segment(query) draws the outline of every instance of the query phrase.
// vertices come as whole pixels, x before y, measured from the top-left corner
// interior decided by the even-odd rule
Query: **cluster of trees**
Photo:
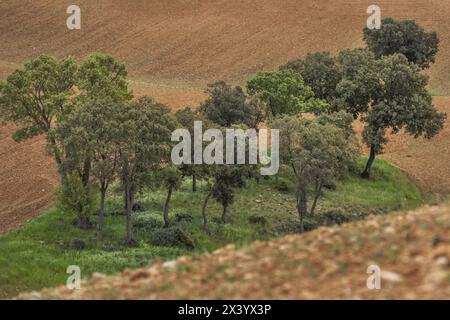
[[[446,115],[437,111],[432,103],[432,98],[427,89],[428,77],[420,72],[435,61],[439,42],[435,32],[427,32],[412,20],[400,21],[388,18],[383,20],[380,30],[364,28],[364,38],[367,48],[344,49],[335,58],[327,52],[310,53],[305,58],[292,61],[281,67],[280,70],[293,70],[301,75],[307,85],[311,87],[317,98],[324,99],[328,103],[330,112],[345,111],[353,115],[355,119],[360,118],[365,124],[363,135],[364,142],[370,149],[370,155],[365,169],[360,176],[369,179],[371,168],[376,155],[382,152],[387,140],[386,134],[389,129],[394,135],[403,129],[415,137],[423,136],[431,139],[443,126]]]
[[[132,214],[135,195],[141,188],[163,186],[168,190],[163,212],[165,227],[170,226],[169,205],[174,191],[179,188],[184,177],[192,177],[192,191],[197,192],[197,179],[204,179],[208,184],[202,208],[204,229],[208,230],[207,206],[211,197],[223,206],[222,221],[227,221],[229,207],[233,203],[235,191],[244,187],[249,178],[258,178],[257,166],[244,164],[230,165],[207,165],[187,164],[175,166],[169,161],[172,148],[171,133],[177,128],[188,128],[193,136],[194,121],[202,119],[204,127],[225,129],[230,128],[257,128],[264,121],[272,128],[280,130],[280,157],[283,164],[291,168],[296,181],[296,204],[302,229],[305,215],[313,215],[323,188],[344,177],[355,165],[358,149],[352,126],[354,119],[360,118],[365,124],[363,135],[364,141],[370,148],[370,156],[362,177],[368,178],[376,154],[381,152],[387,141],[386,131],[390,129],[395,134],[404,128],[410,135],[431,138],[441,129],[445,120],[445,114],[437,112],[426,89],[428,78],[420,72],[434,61],[438,42],[435,33],[427,33],[415,23],[386,19],[379,30],[363,30],[368,48],[346,49],[334,57],[325,52],[311,53],[303,59],[289,62],[276,71],[259,73],[247,83],[246,89],[220,81],[207,86],[208,98],[194,110],[187,108],[171,113],[168,107],[146,96],[135,101],[126,81],[127,73],[125,66],[108,55],[95,54],[90,56],[79,66],[73,58],[59,59],[44,55],[26,64],[22,70],[17,70],[0,84],[0,116],[3,120],[15,122],[18,126],[13,138],[19,141],[43,134],[47,139],[47,146],[59,167],[62,181],[59,196],[61,205],[78,214],[80,227],[88,227],[93,208],[98,208],[97,239],[101,244],[105,210],[105,200],[109,185],[118,180],[123,191],[126,214],[126,242],[132,245]],[[308,204],[308,194],[312,194],[312,205]],[[99,191],[99,205],[96,198],[94,189]]]
[[[193,177],[193,191],[196,191],[196,179],[206,179],[210,182],[203,207],[204,227],[208,229],[207,204],[211,197],[223,205],[222,221],[226,221],[228,209],[234,200],[234,189],[243,187],[247,178],[257,172],[246,165],[233,167],[184,165],[177,167],[171,164],[170,156],[173,145],[170,134],[178,127],[193,129],[194,120],[205,120],[204,127],[230,128],[235,123],[242,123],[243,127],[255,127],[264,119],[262,104],[255,99],[249,99],[239,87],[231,87],[220,81],[208,87],[209,97],[196,111],[186,108],[172,114],[169,108],[149,97],[134,100],[126,80],[127,74],[126,67],[109,55],[95,54],[90,56],[79,66],[73,58],[59,59],[44,55],[26,64],[22,70],[17,70],[0,84],[0,114],[3,120],[15,122],[18,126],[13,139],[20,141],[42,134],[47,137],[47,149],[57,163],[61,179],[61,186],[58,192],[58,202],[63,209],[76,214],[80,228],[89,228],[92,224],[90,218],[94,212],[98,211],[97,234],[98,244],[102,243],[105,212],[105,202],[108,189],[114,181],[119,181],[124,195],[126,218],[126,244],[133,244],[133,233],[132,212],[136,193],[144,188],[155,188],[163,186],[167,189],[167,197],[164,206],[163,215],[165,227],[170,226],[169,205],[173,193],[181,184],[183,177]]]

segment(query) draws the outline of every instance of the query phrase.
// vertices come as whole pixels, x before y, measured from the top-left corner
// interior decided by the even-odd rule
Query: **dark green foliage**
[[[319,217],[319,224],[322,225],[326,226],[330,226],[338,224],[342,224],[351,221],[351,220],[347,214],[341,209],[337,208],[337,209],[326,211],[321,213]]]
[[[171,146],[171,133],[176,127],[176,122],[170,114],[168,107],[158,103],[148,97],[144,97],[139,99],[137,103],[130,105],[124,105],[121,109],[116,118],[118,123],[115,144],[119,149],[119,155],[117,161],[117,172],[124,188],[124,194],[126,202],[127,220],[127,228],[126,242],[132,243],[132,220],[131,216],[135,193],[148,181],[149,172],[156,172],[161,169],[161,163],[167,162],[170,156]]]
[[[163,223],[161,219],[149,214],[137,214],[139,215],[135,215],[133,222],[133,227],[143,230],[145,232],[149,232],[163,227]]]
[[[61,154],[55,138],[55,133],[52,124],[67,115],[73,108],[70,100],[76,80],[77,66],[73,57],[60,60],[46,55],[42,55],[37,58],[25,64],[24,68],[15,71],[7,77],[6,82],[0,82],[0,118],[6,121],[12,121],[19,127],[12,137],[18,142],[42,134],[46,135],[48,151],[54,156],[57,163],[61,162]]]
[[[345,111],[338,111],[340,112],[335,112],[321,115],[317,118],[317,122],[322,125],[331,124],[341,129],[343,132],[346,138],[354,139],[355,133],[353,126],[353,116]]]
[[[367,44],[369,48],[375,55],[378,58],[398,53],[402,54],[411,62],[423,69],[428,68],[430,64],[435,62],[435,58],[438,51],[439,41],[436,32],[427,32],[413,20],[397,20],[390,18],[382,19],[381,29],[370,29],[366,27],[364,30],[364,40]]]
[[[135,212],[142,212],[146,211],[146,210],[145,206],[141,203],[133,203],[132,211]]]
[[[155,235],[151,242],[154,246],[170,247],[174,247],[180,245],[184,246],[190,249],[195,249],[195,244],[194,240],[187,230],[181,227],[175,226],[176,227],[165,228],[158,231]]]
[[[72,242],[72,247],[76,250],[84,250],[86,248],[86,244],[84,240],[78,239],[74,239]]]
[[[124,247],[123,240],[125,233],[123,226],[125,216],[114,216],[107,214],[105,218],[104,240],[101,249],[96,249],[96,241],[92,230],[83,230],[71,224],[74,217],[59,209],[53,209],[33,219],[16,231],[0,236],[0,298],[14,297],[20,292],[64,285],[67,279],[66,269],[68,265],[76,264],[80,266],[83,276],[89,278],[92,273],[114,274],[128,268],[146,268],[156,259],[163,261],[172,260],[179,256],[188,254],[197,255],[206,251],[211,252],[233,242],[239,246],[249,244],[257,240],[266,240],[274,236],[283,236],[287,233],[300,231],[299,224],[295,216],[295,192],[280,195],[272,185],[276,178],[272,177],[268,180],[262,179],[259,184],[251,180],[247,182],[247,187],[236,193],[235,202],[230,209],[237,213],[233,217],[233,223],[223,224],[211,224],[209,233],[203,232],[201,209],[206,191],[206,182],[201,182],[197,193],[192,193],[189,179],[185,179],[182,188],[174,194],[171,204],[174,212],[189,212],[194,218],[192,222],[182,224],[195,240],[196,250],[186,251],[184,245],[173,247],[157,247],[150,244],[154,233],[164,225],[160,214],[161,205],[166,197],[166,189],[156,190],[150,194],[142,192],[136,195],[136,201],[143,203],[148,212],[133,214],[133,222],[148,219],[148,225],[152,225],[152,221],[156,221],[155,227],[136,228],[134,237],[139,243],[139,247],[133,248]],[[372,181],[360,180],[355,173],[345,180],[336,182],[338,191],[333,192],[325,190],[317,209],[317,215],[305,217],[305,231],[311,225],[319,227],[318,220],[323,212],[343,208],[342,212],[352,219],[360,219],[362,213],[376,211],[411,210],[421,203],[420,195],[417,189],[402,172],[381,159],[377,159],[374,164]],[[123,211],[123,194],[109,192],[106,208],[106,212]],[[267,225],[253,224],[248,221],[250,215],[258,215],[267,218]],[[220,216],[222,209],[215,201],[210,204],[209,211],[212,216]],[[73,239],[82,239],[86,244],[86,249],[81,251],[74,250],[72,243]],[[291,173],[282,171],[280,178],[289,179],[292,185],[294,180]],[[367,159],[361,158],[358,166],[362,168]],[[116,190],[118,183],[111,186],[110,190]],[[20,269],[16,266],[27,266]],[[33,255],[25,254],[32,251]]]
[[[371,149],[371,155],[362,176],[369,179],[371,166],[375,155],[382,152],[384,144],[387,143],[386,130],[390,129],[392,133],[396,134],[402,129],[416,138],[422,136],[429,139],[436,135],[443,127],[447,115],[437,111],[432,102],[432,98],[427,90],[428,78],[420,72],[420,68],[411,63],[401,54],[396,54],[384,57],[377,61],[378,78],[380,84],[371,102],[372,106],[364,117],[365,125],[363,136],[364,141]]]
[[[192,138],[194,135],[194,121],[202,121],[202,125],[205,127],[208,127],[212,125],[204,122],[210,121],[203,118],[199,114],[194,112],[191,108],[186,107],[186,108],[175,111],[175,116],[180,128],[188,129]],[[194,164],[194,147],[191,150],[191,164],[182,164],[178,167],[184,177],[192,177],[192,191],[195,192],[197,191],[197,182],[204,178],[205,171],[203,170],[202,166]]]
[[[253,224],[258,224],[265,225],[267,224],[267,220],[264,216],[258,215],[251,215],[250,217],[249,215],[248,221]]]
[[[227,84],[223,81],[219,81],[209,85],[206,91],[208,95],[208,99],[201,104],[198,109],[199,113],[211,121],[221,126],[228,127],[234,124],[244,124],[249,127],[256,128],[259,123],[263,121],[265,116],[263,106],[258,100],[248,98],[240,86],[233,87]]]
[[[338,68],[341,75],[341,79],[336,88],[336,99],[331,103],[333,112],[343,110],[353,115],[355,119],[361,114],[367,112],[369,104],[376,95],[380,84],[375,56],[367,49],[358,49],[345,49],[340,52],[336,58]]]
[[[175,221],[178,223],[185,222],[189,223],[193,222],[193,221],[194,218],[192,214],[188,213],[177,213],[175,216]]]
[[[300,220],[300,224],[302,229],[304,228],[304,218],[308,213],[313,216],[318,200],[322,195],[322,189],[324,185],[338,179],[341,179],[348,175],[350,168],[356,166],[357,149],[355,146],[355,136],[346,136],[346,130],[341,129],[334,125],[329,123],[323,123],[324,119],[307,120],[292,116],[286,116],[275,119],[270,125],[273,128],[278,128],[280,131],[280,154],[281,160],[292,168],[292,172],[296,179],[296,197],[297,201],[296,205]],[[310,210],[308,207],[308,192],[311,187],[313,190],[313,203]]]
[[[82,182],[79,176],[75,174],[69,174],[63,178],[62,184],[58,189],[56,193],[57,197],[57,203],[58,207],[65,211],[74,215],[77,217],[78,223],[81,228],[86,228],[90,227],[90,217],[95,213],[97,206],[97,194],[94,189],[90,186],[85,187]]]
[[[77,77],[77,84],[80,91],[80,95],[77,99],[84,101],[89,100],[107,100],[118,103],[131,100],[133,96],[131,91],[128,88],[127,77],[128,73],[125,65],[119,62],[110,55],[100,54],[96,53],[88,56],[80,67]]]
[[[304,78],[305,84],[311,87],[317,98],[325,100],[330,104],[336,97],[336,88],[342,77],[335,60],[330,54],[329,52],[317,52],[315,53],[308,53],[302,61],[301,59],[291,61],[280,67],[281,70],[290,69],[299,73]]]
[[[289,191],[289,188],[290,186],[288,181],[282,178],[279,178],[278,181],[275,182],[275,189],[281,192],[285,192]]]

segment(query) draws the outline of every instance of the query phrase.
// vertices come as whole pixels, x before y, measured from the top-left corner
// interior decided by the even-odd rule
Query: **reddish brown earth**
[[[46,154],[43,139],[37,138],[21,143],[14,142],[11,137],[13,126],[0,126],[0,233],[8,231],[19,226],[51,206],[53,198],[53,189],[58,179],[53,161]]]
[[[330,228],[323,228],[301,235],[294,235],[265,242],[257,242],[247,248],[237,249],[231,245],[214,252],[195,257],[180,257],[176,261],[154,264],[150,269],[128,270],[110,278],[95,273],[91,281],[81,283],[81,290],[71,291],[64,287],[23,295],[22,299],[448,299],[450,295],[450,207],[443,206],[423,208],[414,212],[389,214],[384,216],[371,217],[367,220]],[[367,286],[367,267],[376,264],[381,270],[381,289],[369,290]]]
[[[235,83],[242,83],[257,71],[273,69],[293,58],[301,57],[310,51],[325,50],[336,52],[342,48],[362,45],[361,32],[367,19],[366,8],[374,1],[358,0],[285,1],[265,0],[254,1],[234,0],[179,0],[169,1],[147,0],[122,1],[118,0],[76,1],[82,11],[82,30],[69,32],[65,26],[67,6],[74,1],[26,0],[1,0],[0,5],[0,78],[3,78],[26,61],[42,53],[47,53],[59,56],[73,55],[80,59],[94,51],[111,53],[126,63],[130,71],[131,85],[137,95],[149,94],[175,108],[194,106],[204,98],[203,88],[209,82],[222,78]],[[45,154],[42,137],[18,145],[10,139],[11,127],[0,126],[0,233],[19,225],[51,205],[52,189],[57,180],[54,166]],[[402,135],[393,138],[384,157],[406,172],[427,192],[450,193],[450,132],[447,124],[446,129],[431,141],[415,140]],[[437,31],[441,40],[441,49],[436,63],[429,71],[432,91],[450,94],[450,2],[439,0],[381,0],[376,3],[381,7],[383,16],[414,19],[428,29]],[[435,103],[441,110],[450,111],[450,98],[437,96]]]

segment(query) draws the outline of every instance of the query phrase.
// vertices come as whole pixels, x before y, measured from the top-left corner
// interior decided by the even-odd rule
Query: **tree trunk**
[[[58,166],[60,166],[62,162],[61,157],[61,156],[57,147],[56,141],[55,138],[51,132],[50,128],[47,135],[52,148],[55,159],[55,160]]]
[[[228,206],[226,205],[222,207],[224,208],[223,209],[222,218],[221,218],[223,223],[226,223],[227,214],[228,210]]]
[[[204,231],[208,231],[208,224],[207,209],[207,205],[210,198],[212,194],[212,190],[211,192],[210,190],[206,197],[203,204],[202,208],[203,224],[203,228],[206,230]]]
[[[304,232],[304,217],[307,212],[307,194],[306,190],[303,186],[299,186],[298,188],[297,195],[297,210],[299,215],[301,232]]]
[[[192,191],[195,192],[197,191],[197,179],[195,174],[193,174],[192,177]]]
[[[322,188],[322,184],[321,182],[317,182],[315,191],[314,196],[314,198],[310,213],[311,216],[315,215],[314,214],[318,199],[320,196]]]
[[[80,217],[79,220],[79,225],[80,229],[86,230],[90,229],[91,225],[91,221],[90,221],[89,217]]]
[[[128,245],[132,244],[133,239],[132,238],[132,213],[133,201],[131,189],[128,185],[126,187],[125,185],[126,199],[126,242]]]
[[[98,220],[97,229],[97,245],[100,249],[103,239],[103,232],[104,218],[105,198],[106,194],[106,190],[104,189],[101,190],[100,204],[100,208]]]
[[[91,164],[91,160],[89,157],[85,159],[83,165],[83,170],[81,178],[82,180],[83,186],[87,186],[89,182],[90,176]]]
[[[164,226],[165,228],[169,227],[169,202],[170,202],[173,190],[173,187],[169,187],[167,197],[164,206],[163,216],[164,220]]]
[[[370,149],[370,155],[368,161],[364,170],[361,174],[361,177],[364,179],[370,179],[372,165],[375,159],[376,154],[375,151],[375,145],[371,144]]]

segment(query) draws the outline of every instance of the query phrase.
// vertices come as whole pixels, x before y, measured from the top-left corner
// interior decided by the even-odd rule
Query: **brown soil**
[[[10,125],[6,126],[0,126],[0,157],[1,161],[0,170],[0,233],[8,231],[16,228],[37,215],[52,205],[53,192],[53,188],[57,181],[57,176],[54,163],[47,155],[45,151],[45,145],[42,138],[37,138],[21,143],[14,142],[11,137],[14,127]]]
[[[117,276],[107,277],[94,273],[92,281],[81,283],[81,290],[70,291],[64,287],[23,295],[23,299],[202,299],[447,299],[450,295],[450,206],[423,208],[415,212],[392,214],[384,216],[370,217],[365,221],[347,224],[339,227],[323,228],[301,235],[294,235],[266,242],[257,242],[244,249],[237,249],[232,245],[199,257],[181,257],[175,261],[156,264],[149,269],[127,270]],[[381,268],[381,289],[369,290],[367,286],[367,267],[375,264]]]
[[[178,0],[174,1],[140,0],[125,2],[121,0],[80,0],[76,2],[82,9],[82,28],[78,31],[69,31],[66,27],[66,8],[74,1],[28,0],[3,0],[0,4],[0,64],[6,64],[0,70],[4,74],[13,67],[44,52],[60,56],[73,55],[80,58],[94,51],[109,52],[126,62],[133,78],[140,77],[155,79],[181,80],[203,83],[223,78],[235,81],[242,81],[258,71],[275,68],[291,59],[301,57],[310,51],[327,50],[336,52],[342,48],[362,45],[362,31],[368,16],[366,8],[374,2],[370,0],[332,0],[310,1],[287,0],[283,1],[267,0],[252,1],[236,0]],[[431,68],[432,86],[436,90],[450,92],[450,75],[447,71],[450,63],[450,2],[439,0],[378,0],[383,16],[415,20],[428,29],[437,31],[441,40],[440,51],[437,63]]]

